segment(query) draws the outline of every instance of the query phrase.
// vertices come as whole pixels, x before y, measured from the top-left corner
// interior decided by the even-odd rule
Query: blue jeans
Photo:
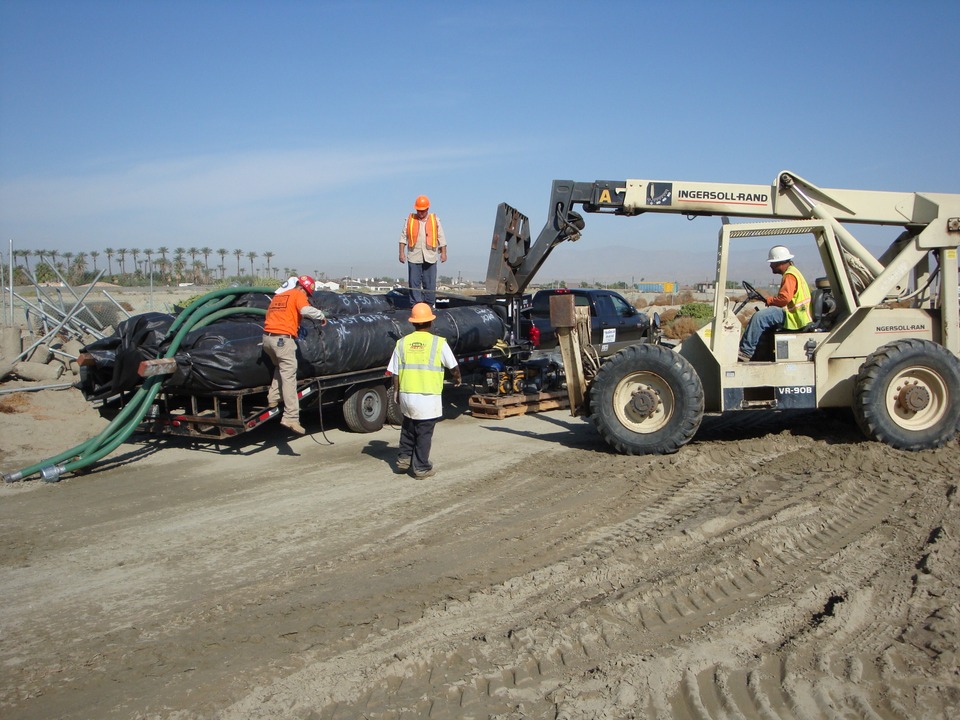
[[[436,293],[437,263],[416,263],[408,262],[408,277],[413,303],[425,302],[432,307],[435,305]]]
[[[760,310],[751,317],[740,342],[740,352],[752,357],[763,332],[771,328],[783,327],[785,319],[785,309],[775,306],[770,306]]]

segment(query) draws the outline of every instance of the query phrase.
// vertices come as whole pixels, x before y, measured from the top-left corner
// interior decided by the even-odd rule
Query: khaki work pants
[[[289,337],[282,337],[263,335],[263,352],[274,362],[274,373],[267,397],[269,405],[279,402],[281,398],[284,406],[282,420],[286,423],[299,423],[299,400],[297,392],[297,373],[298,365],[296,339]]]

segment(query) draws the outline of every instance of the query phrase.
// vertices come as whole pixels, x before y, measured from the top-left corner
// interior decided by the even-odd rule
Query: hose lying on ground
[[[140,424],[162,387],[163,376],[153,376],[146,379],[121,412],[96,436],[70,449],[20,470],[2,475],[4,482],[14,482],[26,479],[38,472],[46,482],[57,482],[63,473],[76,471],[96,462],[111,452],[128,438]],[[197,299],[181,312],[170,326],[167,337],[174,336],[163,358],[173,358],[187,333],[231,314],[254,314],[265,315],[265,310],[247,307],[226,307],[235,296],[251,293],[262,293],[273,294],[275,288],[257,287],[232,287],[213,291]]]

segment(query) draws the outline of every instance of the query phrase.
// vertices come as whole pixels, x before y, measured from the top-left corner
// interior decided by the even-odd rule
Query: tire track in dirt
[[[903,453],[862,441],[826,414],[740,413],[743,420],[707,419],[695,442],[667,458],[611,455],[585,426],[551,417],[471,425],[467,443],[436,448],[442,467],[457,467],[425,485],[383,472],[394,455],[383,438],[338,438],[338,444],[291,466],[295,473],[263,485],[263,467],[245,457],[183,458],[182,467],[146,457],[139,472],[158,467],[146,498],[136,483],[113,501],[115,474],[79,479],[69,496],[78,506],[56,521],[40,491],[18,497],[40,522],[16,522],[10,535],[31,554],[7,553],[14,562],[34,562],[36,576],[0,615],[31,637],[3,647],[7,670],[0,707],[6,717],[270,718],[529,717],[705,718],[946,717],[957,711],[957,587],[956,468],[960,463],[956,442],[935,452]],[[60,573],[77,583],[31,615],[27,599]],[[108,570],[122,559],[130,569],[123,588],[110,587]],[[163,574],[164,562],[179,563],[185,572]],[[109,601],[111,613],[95,611],[100,601]],[[160,473],[178,467],[174,482]]]
[[[478,717],[522,711],[535,716],[577,716],[581,705],[566,696],[610,659],[669,653],[673,644],[705,631],[715,638],[707,645],[717,647],[725,623],[732,626],[725,639],[730,653],[749,653],[736,620],[766,603],[773,637],[750,638],[754,643],[783,644],[790,633],[807,626],[834,598],[829,561],[856,544],[877,548],[890,541],[883,524],[912,495],[913,487],[885,484],[880,474],[863,473],[870,463],[857,452],[819,464],[847,469],[839,480],[833,472],[800,472],[823,455],[823,447],[789,437],[775,453],[768,448],[751,453],[747,444],[736,463],[723,462],[726,452],[696,452],[685,457],[641,461],[633,496],[648,502],[641,512],[604,531],[578,556],[520,577],[429,618],[430,634],[451,638],[449,652],[421,651],[408,632],[389,640],[395,654],[354,675],[350,691],[344,693],[341,675],[337,691],[299,686],[297,695],[309,698],[318,717],[347,717],[360,710],[370,717],[396,717],[429,710],[431,717]],[[754,711],[809,704],[808,700],[791,699],[782,687],[768,688],[759,668],[735,674],[711,666],[707,658],[687,652],[687,669],[679,678],[690,688],[704,672],[718,685],[707,694],[717,699],[703,707],[732,708],[756,697]],[[758,503],[734,520],[715,512],[698,524],[698,515],[740,492],[756,499],[774,478],[780,487],[768,492],[769,503]],[[663,677],[653,689],[645,678],[649,707],[661,714],[679,710],[694,718],[703,714],[698,707],[678,705]],[[464,616],[480,627],[495,622],[496,613],[531,621],[465,638]],[[863,552],[861,576],[875,573],[886,556],[875,550]],[[686,480],[690,465],[701,469],[702,480]],[[763,470],[741,480],[745,467]],[[661,559],[683,555],[682,566]]]

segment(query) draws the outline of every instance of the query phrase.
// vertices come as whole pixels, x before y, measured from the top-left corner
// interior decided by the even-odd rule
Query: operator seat
[[[815,279],[815,289],[812,296],[811,305],[811,315],[813,319],[809,325],[802,329],[803,332],[819,331],[824,332],[830,329],[835,321],[838,309],[837,303],[830,286],[829,279],[825,277]]]

